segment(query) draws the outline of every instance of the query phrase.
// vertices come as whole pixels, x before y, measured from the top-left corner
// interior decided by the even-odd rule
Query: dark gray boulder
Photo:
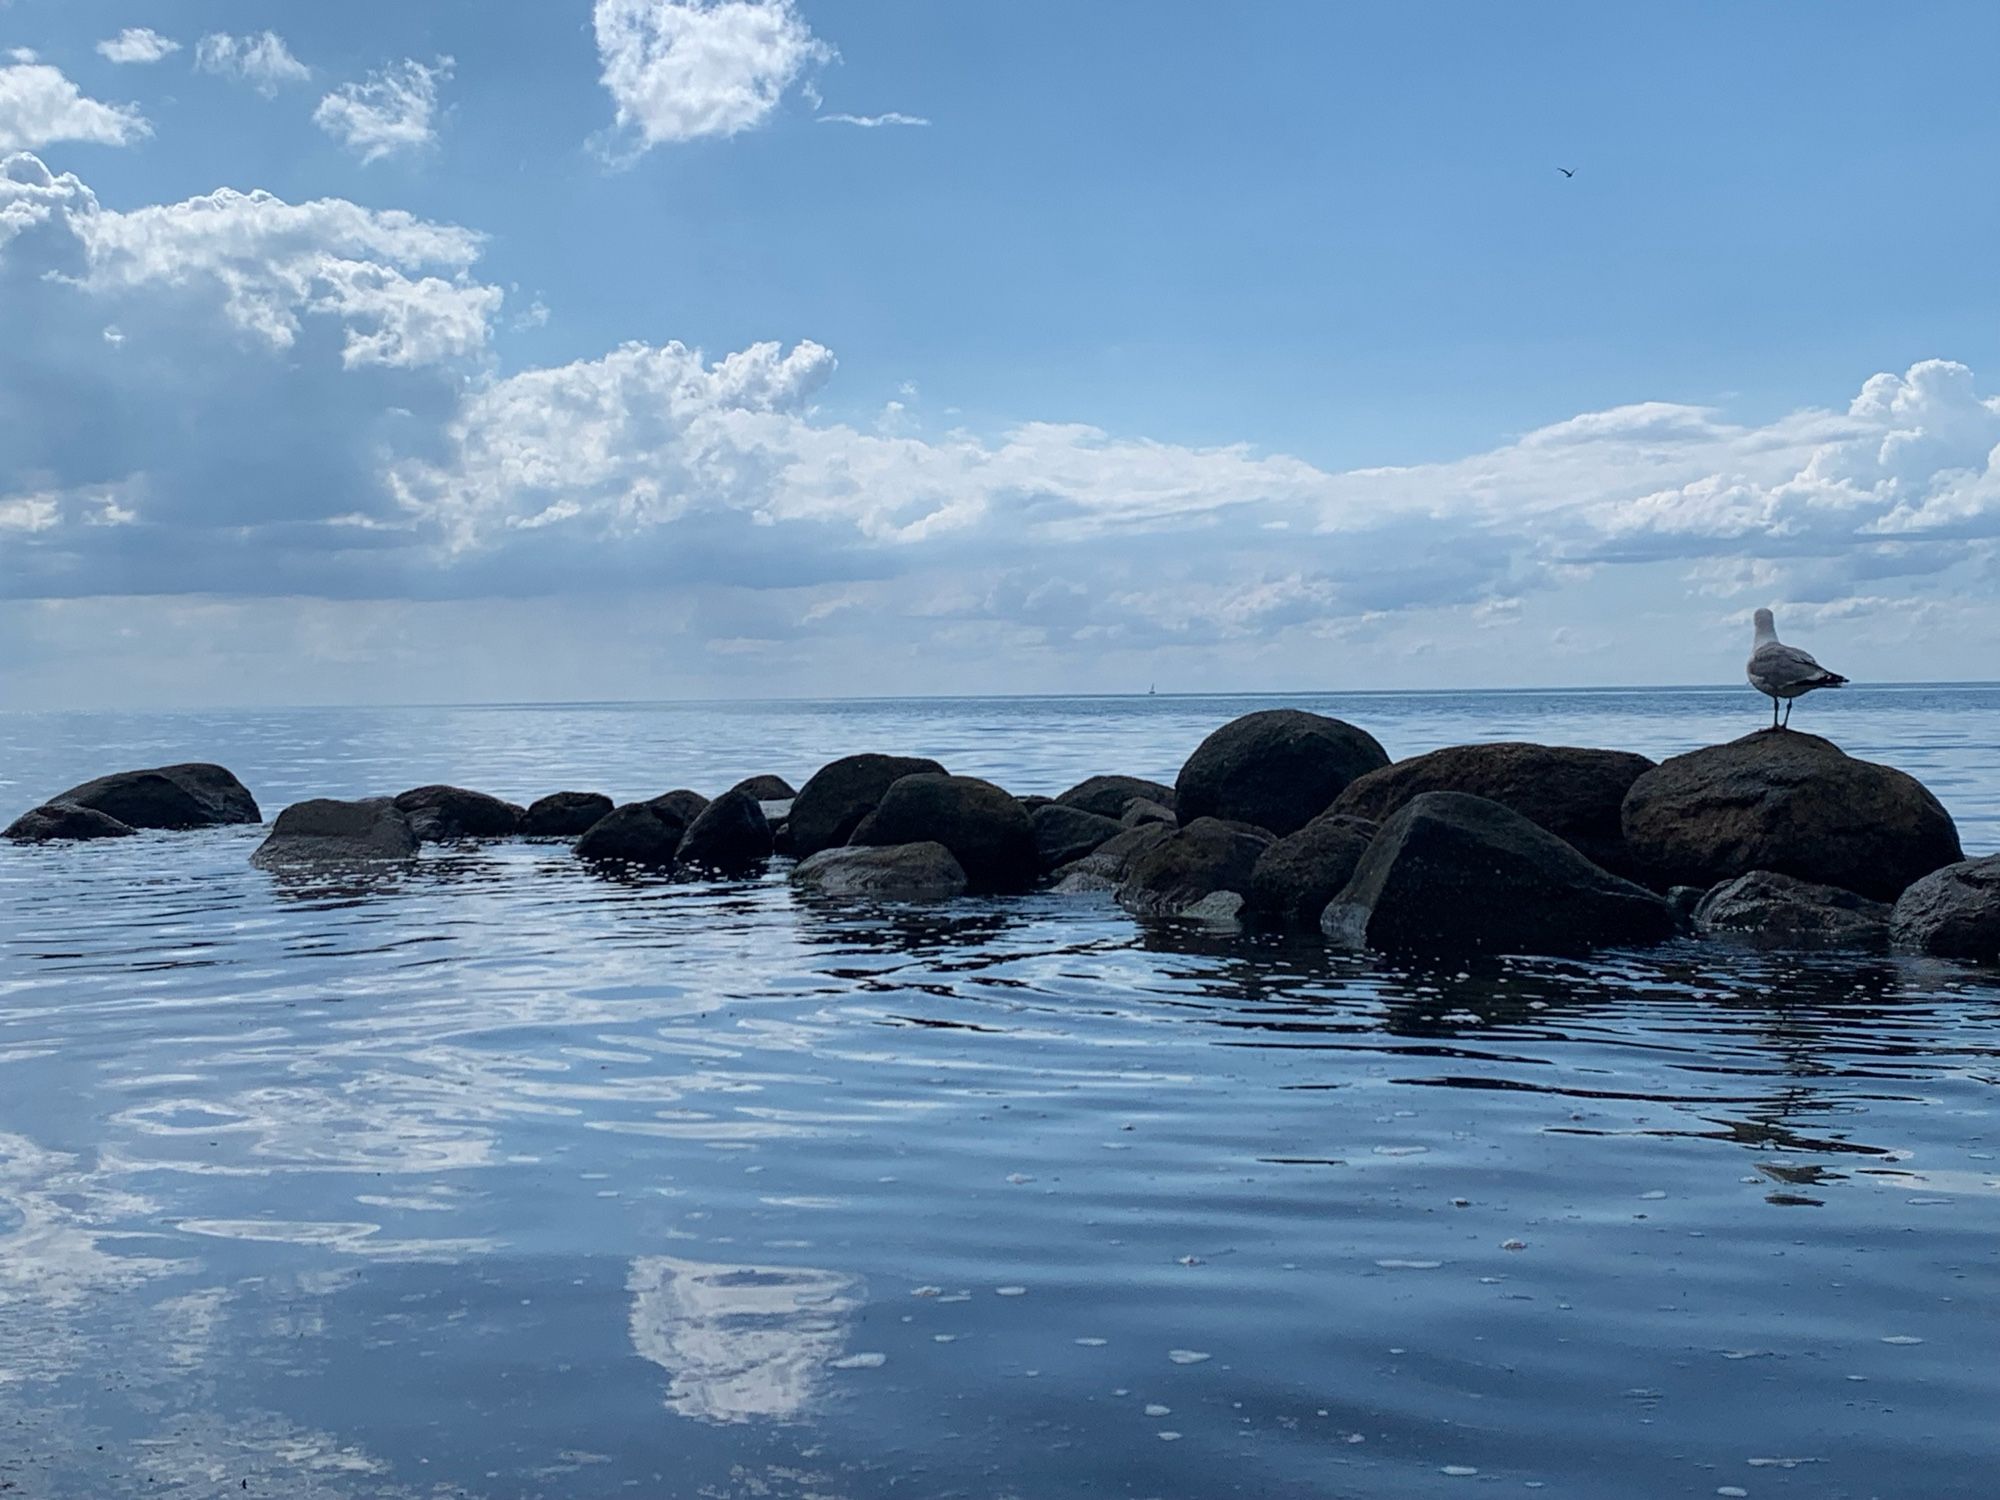
[[[775,775],[765,774],[745,778],[729,790],[746,793],[759,802],[791,801],[797,794],[796,789],[783,778]]]
[[[1177,781],[1174,809],[1184,825],[1204,817],[1247,822],[1279,836],[1295,832],[1327,810],[1354,779],[1390,764],[1381,746],[1367,733],[1342,721],[1298,710],[1282,709],[1251,713],[1223,726],[1204,740],[1184,766]]]
[[[118,819],[96,809],[59,801],[46,804],[31,810],[14,821],[0,836],[11,842],[30,843],[65,841],[84,841],[131,836],[137,831]]]
[[[1051,801],[1032,810],[1030,816],[1040,868],[1047,873],[1084,856],[1126,830],[1117,820]]]
[[[1113,819],[1122,819],[1128,807],[1136,800],[1147,800],[1171,811],[1175,800],[1174,788],[1155,781],[1122,775],[1102,775],[1091,777],[1060,794],[1055,800],[1067,807]]]
[[[869,847],[852,846],[820,851],[797,865],[789,878],[804,893],[823,897],[891,902],[927,902],[948,900],[964,894],[968,887],[967,875],[948,849],[934,841],[897,846]]]
[[[963,868],[972,891],[1010,893],[1030,890],[1040,870],[1031,815],[1006,791],[982,779],[921,772],[897,779],[851,835],[850,844],[867,848],[927,842],[943,844]]]
[[[1170,829],[1179,826],[1179,819],[1169,806],[1146,798],[1137,798],[1128,804],[1120,818],[1121,825],[1128,828],[1150,825],[1161,825]]]
[[[1482,797],[1510,808],[1570,843],[1594,863],[1618,873],[1631,873],[1621,823],[1621,807],[1634,782],[1656,765],[1649,758],[1628,752],[1507,742],[1455,746],[1407,759],[1358,778],[1342,792],[1331,810],[1382,822],[1424,791],[1456,791]]]
[[[789,823],[789,837],[793,853],[802,859],[827,848],[843,846],[895,781],[912,774],[944,774],[944,767],[926,758],[863,754],[844,757],[826,765],[808,781],[795,798]]]
[[[1669,888],[1665,893],[1665,898],[1676,919],[1678,926],[1684,931],[1692,933],[1695,914],[1707,892],[1700,887],[1679,885]]]
[[[1600,946],[1649,944],[1673,935],[1674,918],[1662,898],[1593,864],[1566,842],[1508,807],[1464,793],[1422,793],[1382,825],[1348,884],[1324,910],[1320,929],[1337,946],[1402,954],[1577,954]]]
[[[1052,890],[1064,894],[1112,893],[1116,891],[1130,875],[1133,864],[1143,855],[1167,840],[1173,832],[1172,826],[1155,823],[1125,830],[1086,855],[1058,869]]]
[[[527,809],[521,823],[521,833],[531,837],[578,837],[615,808],[612,800],[604,794],[567,791],[548,795],[536,800]]]
[[[1987,964],[2000,963],[2000,855],[1951,864],[1912,883],[1894,905],[1890,929],[1895,946],[1908,951]]]
[[[315,799],[293,804],[281,812],[264,842],[251,856],[251,863],[263,869],[302,865],[341,866],[413,859],[419,851],[419,840],[408,816],[389,798],[351,800]]]
[[[598,863],[662,867],[673,865],[687,826],[669,810],[644,802],[622,805],[596,823],[578,839],[572,850],[578,858]]]
[[[1211,818],[1200,818],[1173,832],[1133,861],[1129,873],[1116,892],[1117,903],[1135,915],[1150,916],[1203,915],[1230,915],[1247,900],[1256,863],[1275,840],[1261,829]],[[1212,899],[1223,894],[1233,898],[1234,907],[1228,911]]]
[[[103,813],[135,829],[178,830],[262,822],[262,816],[253,796],[233,774],[219,764],[186,763],[153,769],[117,773],[90,781],[50,798],[49,803],[66,803]]]
[[[689,789],[677,789],[648,800],[646,804],[668,820],[679,822],[684,829],[692,824],[709,805],[709,798]]]
[[[1316,928],[1325,907],[1345,887],[1373,839],[1377,825],[1366,819],[1330,812],[1264,850],[1253,869],[1248,897],[1248,912],[1259,921],[1282,926]]]
[[[430,785],[403,792],[394,798],[396,806],[405,814],[421,842],[455,842],[460,840],[513,837],[521,832],[526,809],[487,794],[448,785]]]
[[[743,790],[730,790],[708,804],[688,827],[677,852],[677,862],[684,866],[715,871],[724,874],[742,874],[760,865],[773,854],[773,834],[758,799]]]
[[[1678,884],[1709,886],[1763,869],[1891,902],[1916,879],[1963,858],[1956,827],[1936,798],[1915,779],[1896,769],[1850,757],[1828,741],[1800,731],[1766,731],[1670,759],[1637,779],[1624,800],[1620,821],[1636,874],[1659,889]]]
[[[1890,907],[1857,894],[1770,871],[1759,871],[1719,884],[1704,895],[1693,914],[1693,929],[1703,936],[1730,936],[1772,947],[1882,949],[1888,946]]]

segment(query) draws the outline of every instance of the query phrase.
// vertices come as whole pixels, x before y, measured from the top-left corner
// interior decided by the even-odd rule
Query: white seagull
[[[1842,686],[1849,679],[1822,668],[1810,654],[1778,641],[1772,610],[1762,607],[1754,612],[1755,635],[1752,653],[1747,664],[1747,677],[1753,687],[1773,699],[1773,729],[1788,727],[1792,700],[1818,688]],[[1778,708],[1780,700],[1785,700],[1784,725],[1780,726]]]

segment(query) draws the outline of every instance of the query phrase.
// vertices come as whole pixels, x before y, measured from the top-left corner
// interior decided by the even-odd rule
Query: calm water
[[[1037,898],[876,915],[799,908],[778,873],[743,884],[610,883],[545,845],[444,853],[367,889],[280,883],[247,867],[256,829],[0,853],[0,1494],[44,1497],[704,1497],[1423,1496],[1522,1491],[1573,1496],[1991,1497],[2000,1445],[2000,976],[1902,960],[1826,962],[1705,948],[1428,973],[1126,919],[1104,900]],[[1156,699],[0,717],[0,813],[103,769],[198,757],[230,763],[266,805],[451,779],[521,799],[566,786],[636,796],[811,768],[851,749],[922,751],[1027,793],[1106,769],[1167,777],[1209,728],[1267,700]],[[1293,699],[1366,725],[1398,756],[1466,739],[1523,737],[1669,753],[1757,727],[1760,701],[1745,691]],[[1971,852],[2000,849],[2000,689],[1860,689],[1801,707],[1798,723],[1921,775],[1955,812]]]

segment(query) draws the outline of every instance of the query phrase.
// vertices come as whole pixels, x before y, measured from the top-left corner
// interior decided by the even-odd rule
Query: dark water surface
[[[548,845],[443,852],[367,888],[285,883],[247,867],[258,829],[0,852],[0,1496],[357,1497],[1422,1496],[1521,1491],[1573,1496],[1992,1497],[2000,1482],[2000,976],[1908,960],[1819,960],[1690,945],[1584,963],[1518,961],[1428,973],[1124,917],[1104,899],[1037,898],[878,914],[800,907],[778,871],[748,883],[607,882]],[[851,749],[922,751],[1025,793],[1107,769],[1168,777],[1209,728],[1266,700],[1164,699],[0,716],[0,814],[104,769],[200,757],[230,763],[266,805],[451,779],[520,799],[567,786],[635,796],[810,769]],[[1670,753],[1757,727],[1760,701],[1744,690],[1297,699],[1370,727],[1396,756],[1462,740],[1519,737]],[[1880,688],[1807,701],[1797,723],[1922,776],[1953,810],[1971,853],[2000,848],[2000,688]]]

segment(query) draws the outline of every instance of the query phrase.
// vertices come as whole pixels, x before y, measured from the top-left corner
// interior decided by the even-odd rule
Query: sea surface
[[[1713,1496],[1991,1500],[2000,1485],[2000,975],[1916,960],[1812,958],[1716,946],[1422,970],[1124,915],[1103,898],[1032,897],[883,912],[802,906],[781,869],[734,883],[602,879],[546,843],[442,851],[373,884],[285,881],[249,868],[256,828],[0,852],[0,1497],[37,1497],[759,1497],[1118,1497]],[[1168,778],[1209,729],[1281,701],[1350,718],[1400,756],[1466,740],[1524,738],[1670,754],[1758,728],[1764,702],[1743,689],[1228,699],[1179,697],[0,716],[0,821],[97,772],[195,758],[230,764],[273,814],[291,800],[457,781],[520,800],[565,787],[636,797],[812,768],[854,750],[921,752],[1028,793],[1108,770]],[[1803,701],[1794,722],[1924,778],[1957,817],[1969,853],[2000,849],[2000,687],[1856,688]]]

